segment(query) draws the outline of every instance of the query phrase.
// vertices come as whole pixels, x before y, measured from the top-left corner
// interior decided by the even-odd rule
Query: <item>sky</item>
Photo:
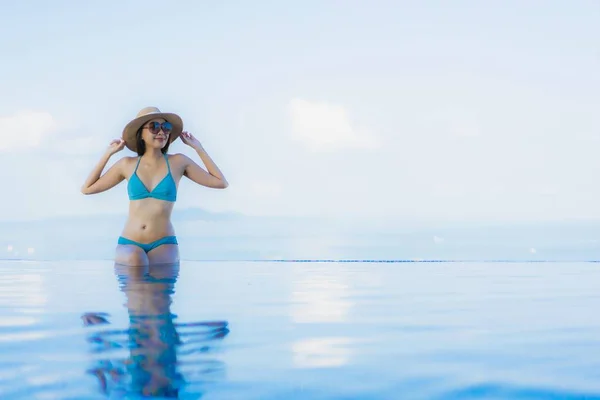
[[[128,2],[4,1],[0,47],[0,180],[3,190],[0,220],[127,212],[126,184],[94,196],[83,196],[78,189],[107,146],[140,109],[149,105],[181,114],[186,128],[198,137],[231,184],[227,190],[208,189],[182,181],[176,208],[194,207],[256,215],[314,216],[331,215],[346,218],[387,218],[435,220],[547,220],[600,218],[600,187],[598,183],[600,136],[600,1],[378,1],[338,1],[266,2],[133,1]],[[199,160],[180,140],[170,148]],[[131,153],[124,149],[111,162]]]

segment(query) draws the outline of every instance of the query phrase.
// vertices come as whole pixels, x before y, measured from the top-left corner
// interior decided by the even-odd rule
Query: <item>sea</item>
[[[600,256],[600,223],[587,221],[520,223],[404,223],[397,221],[350,222],[342,220],[239,218],[235,217],[175,221],[182,257],[181,263],[144,268],[117,266],[111,259],[123,221],[122,215],[5,222],[0,225],[0,399],[290,399],[600,399]]]

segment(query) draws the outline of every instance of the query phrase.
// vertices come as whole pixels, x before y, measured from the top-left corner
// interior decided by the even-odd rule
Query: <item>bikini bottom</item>
[[[120,236],[118,239],[118,244],[125,245],[135,245],[141,248],[147,253],[152,250],[164,244],[178,244],[176,236],[166,236],[150,243],[140,243]]]

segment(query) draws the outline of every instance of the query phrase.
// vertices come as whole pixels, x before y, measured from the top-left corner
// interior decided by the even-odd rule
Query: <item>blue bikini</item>
[[[168,172],[167,174],[152,191],[148,191],[144,184],[142,182],[137,174],[137,170],[140,162],[141,157],[139,157],[134,172],[129,181],[127,187],[129,198],[131,200],[138,200],[148,198],[153,198],[172,202],[176,202],[177,190],[176,185],[171,173],[170,167],[167,156],[164,155],[167,164]]]
[[[168,156],[164,155],[167,164],[168,172],[167,174],[152,191],[148,190],[138,176],[137,171],[141,157],[139,157],[134,171],[127,185],[128,194],[130,200],[139,200],[147,198],[153,198],[170,202],[175,202],[177,195],[177,189],[175,181],[171,173]],[[118,239],[118,244],[127,245],[135,245],[143,249],[146,253],[159,246],[165,244],[178,244],[177,240],[175,236],[167,236],[150,243],[140,243],[120,236]]]
[[[118,244],[123,245],[135,245],[139,247],[147,253],[152,250],[161,245],[166,244],[178,244],[176,236],[166,236],[162,238],[152,242],[148,243],[142,243],[131,240],[120,236],[118,239]]]

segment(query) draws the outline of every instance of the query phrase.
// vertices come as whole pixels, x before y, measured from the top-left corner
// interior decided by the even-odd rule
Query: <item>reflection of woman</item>
[[[177,349],[183,343],[176,329],[179,325],[173,322],[176,317],[170,310],[171,298],[179,270],[178,264],[144,267],[130,267],[117,264],[115,268],[121,289],[125,293],[130,325],[127,331],[112,331],[96,332],[90,337],[90,341],[100,346],[98,352],[112,351],[124,347],[128,348],[129,357],[119,362],[103,361],[89,371],[97,377],[104,392],[114,394],[138,393],[148,396],[177,397],[184,378],[178,370]],[[208,327],[209,331],[204,333],[206,339],[220,338],[227,334],[226,322],[209,322],[192,325]],[[86,325],[94,325],[108,321],[100,314],[86,314],[83,318]]]
[[[183,131],[183,121],[177,114],[160,112],[156,107],[148,107],[141,110],[135,118],[127,124],[122,133],[122,139],[112,141],[98,164],[93,169],[81,188],[83,194],[93,194],[103,192],[110,189],[126,179],[129,198],[129,216],[116,247],[115,262],[126,265],[143,265],[178,262],[179,258],[178,243],[170,219],[177,193],[178,184],[183,176],[198,184],[212,188],[226,189],[228,183],[223,174],[204,149],[200,142],[190,133]],[[194,149],[206,167],[207,171],[184,154],[168,154],[169,145],[180,136],[184,144]],[[111,157],[125,147],[137,153],[137,157],[124,157],[119,160],[102,175],[102,171]]]
[[[181,376],[177,371],[176,345],[181,343],[174,325],[174,314],[170,312],[171,298],[179,269],[176,264],[154,268],[150,268],[145,275],[145,268],[115,267],[121,284],[121,288],[127,297],[126,304],[129,313],[130,325],[129,334],[132,347],[130,351],[131,362],[128,367],[131,378],[132,391],[146,395],[170,397],[177,397],[177,389],[182,382]]]

